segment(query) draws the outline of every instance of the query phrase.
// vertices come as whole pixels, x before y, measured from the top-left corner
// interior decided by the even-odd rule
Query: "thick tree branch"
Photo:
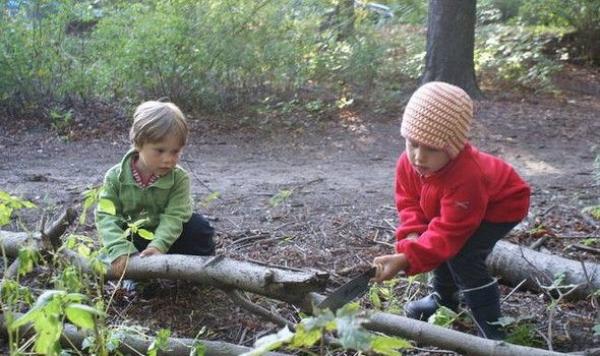
[[[501,276],[503,281],[516,285],[526,279],[525,288],[536,291],[542,291],[536,280],[541,280],[550,285],[556,276],[564,273],[564,282],[567,286],[571,284],[580,286],[569,296],[581,299],[586,298],[600,288],[600,265],[596,263],[575,261],[558,256],[541,253],[528,248],[517,245],[504,241],[499,241],[487,261],[488,267],[496,274]]]
[[[281,266],[274,266],[248,261],[240,261],[229,258],[217,256],[156,255],[143,258],[136,256],[131,257],[125,274],[125,278],[137,280],[145,280],[153,278],[161,278],[174,280],[179,279],[217,287],[221,289],[241,289],[249,292],[292,303],[300,302],[307,293],[324,290],[329,278],[328,273],[314,270],[310,271],[294,269]],[[16,256],[20,248],[28,244],[38,249],[41,247],[40,239],[23,233],[0,231],[0,242],[9,256]],[[80,266],[86,273],[91,271],[88,262],[73,253],[66,251],[73,263]],[[115,276],[109,271],[108,278],[117,278],[121,276]]]
[[[194,345],[201,344],[206,348],[206,355],[221,356],[233,356],[242,354],[251,350],[251,348],[219,341],[203,340],[198,340],[183,338],[169,338],[168,343],[167,350],[159,352],[160,355],[171,355],[175,356],[190,355],[191,350]],[[125,337],[117,349],[125,354],[140,354],[145,355],[154,338],[147,336],[141,336],[129,334],[125,334]],[[61,344],[65,347],[69,347],[76,346],[80,351],[83,340],[90,335],[70,324],[65,324],[61,338]],[[20,330],[19,335],[26,337],[32,335],[33,330],[29,325],[25,325]],[[6,331],[4,315],[0,315],[0,323],[2,330]],[[288,354],[271,352],[266,355],[277,356],[284,356]],[[19,317],[23,314],[15,314],[15,318]]]

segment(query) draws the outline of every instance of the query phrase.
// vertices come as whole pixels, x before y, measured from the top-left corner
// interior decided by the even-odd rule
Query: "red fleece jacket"
[[[397,162],[395,196],[400,223],[396,231],[396,252],[405,254],[409,263],[407,274],[412,275],[432,270],[457,254],[483,221],[495,223],[510,222],[518,222],[526,216],[529,208],[530,188],[519,176],[512,167],[500,159],[482,152],[467,144],[458,156],[439,171],[428,177],[421,176],[411,165],[406,154],[402,154]],[[407,235],[414,232],[420,235],[418,239],[405,239]]]

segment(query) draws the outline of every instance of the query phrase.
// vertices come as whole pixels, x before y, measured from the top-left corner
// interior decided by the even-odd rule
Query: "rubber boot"
[[[478,335],[487,339],[500,340],[505,339],[505,334],[500,325],[495,324],[501,316],[500,305],[499,301],[500,297],[497,280],[479,287],[463,290],[463,294],[465,302],[470,309],[476,325],[478,329]]]
[[[407,317],[423,321],[427,321],[431,315],[435,313],[441,305],[456,311],[458,307],[458,299],[454,288],[443,291],[436,291],[429,295],[418,300],[408,302],[404,307],[405,313]]]

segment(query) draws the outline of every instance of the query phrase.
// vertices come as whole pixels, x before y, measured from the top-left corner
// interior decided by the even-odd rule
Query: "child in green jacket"
[[[134,114],[134,120],[130,132],[132,148],[124,157],[121,162],[107,171],[99,199],[111,201],[115,209],[106,209],[106,204],[99,204],[96,210],[96,225],[105,250],[111,262],[113,272],[120,276],[124,271],[128,256],[140,252],[141,257],[167,253],[195,255],[210,255],[214,253],[214,230],[205,218],[198,214],[192,212],[192,203],[190,191],[190,179],[187,172],[177,164],[188,137],[188,126],[184,115],[176,105],[167,102],[149,101],[138,106]],[[125,231],[129,225],[143,220],[136,233],[126,235]],[[144,231],[154,232],[149,234]]]

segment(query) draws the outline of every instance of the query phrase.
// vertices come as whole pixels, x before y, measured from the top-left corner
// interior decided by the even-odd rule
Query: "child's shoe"
[[[442,298],[442,294],[437,291],[421,299],[409,302],[404,306],[405,313],[407,317],[423,321],[427,321],[431,315],[435,313],[440,306],[444,306],[448,308],[456,311],[458,307],[458,300],[455,293],[444,293]]]

